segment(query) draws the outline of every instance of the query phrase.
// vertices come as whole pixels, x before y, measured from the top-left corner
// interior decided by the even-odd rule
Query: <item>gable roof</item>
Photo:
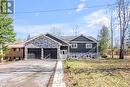
[[[70,41],[74,41],[74,42],[77,40],[74,40],[80,37],[85,37],[83,38],[88,39],[89,42],[92,42],[97,43],[97,40],[91,36],[86,36],[82,35],[76,36],[62,36],[58,37],[54,35],[48,33],[46,34],[41,34],[37,36],[35,36],[25,42],[26,43],[32,41],[32,40],[37,38],[43,35],[44,36],[60,44],[61,45],[68,45]],[[78,42],[82,43],[83,42],[87,42],[87,40],[82,40],[81,42],[81,40]]]
[[[76,37],[69,41],[80,41],[83,42],[81,41],[85,42],[83,41],[93,42],[97,43],[97,40],[91,36],[88,36],[80,35]]]
[[[35,36],[32,38],[26,41],[25,44],[41,36],[43,36],[49,39],[50,39],[55,42],[61,45],[63,45],[61,43],[47,36],[43,34],[39,34],[41,35]]]
[[[91,36],[87,36],[87,38],[95,42],[98,42],[95,38]]]
[[[54,35],[52,35],[48,33],[46,34],[45,35],[57,41],[63,45],[68,45],[67,41],[66,43],[63,39],[61,39],[58,37]]]
[[[52,40],[61,45],[69,45],[67,44],[71,41],[73,41],[77,38],[81,36],[82,36],[94,42],[95,43],[99,42],[94,38],[91,36],[86,36],[82,35],[76,36],[62,36],[58,37],[50,34],[44,34],[46,35],[42,34],[41,34],[36,36],[35,36],[26,41],[16,41],[15,43],[11,43],[7,44],[10,48],[23,48],[27,42],[29,42],[43,35],[43,36],[44,36]],[[84,41],[80,41],[81,43]]]
[[[73,39],[77,37],[75,36],[60,36],[62,37],[58,37],[68,43],[69,42]]]

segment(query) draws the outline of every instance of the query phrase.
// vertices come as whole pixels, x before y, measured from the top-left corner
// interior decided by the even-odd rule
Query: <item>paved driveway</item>
[[[53,71],[53,69],[56,63],[57,62],[53,60],[49,61],[51,60],[46,61],[42,60],[29,60],[25,61],[20,61],[5,65],[0,65],[0,87],[46,87],[46,86],[48,82],[49,78]]]

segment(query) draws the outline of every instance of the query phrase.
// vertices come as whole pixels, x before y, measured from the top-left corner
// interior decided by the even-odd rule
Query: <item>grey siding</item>
[[[71,45],[69,48],[71,53],[88,53],[86,52],[92,53],[96,53],[97,51],[97,43],[92,43],[92,48],[88,49],[87,47],[86,49],[86,43],[77,43],[77,48],[71,48]]]
[[[93,42],[93,41],[87,38],[82,35],[70,41],[84,41],[89,42]]]

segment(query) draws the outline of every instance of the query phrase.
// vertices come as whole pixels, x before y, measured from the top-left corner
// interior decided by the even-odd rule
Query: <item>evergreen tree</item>
[[[28,40],[31,38],[30,33],[27,37],[27,41]]]
[[[16,41],[15,40],[15,34],[13,30],[13,25],[12,24],[13,20],[12,19],[8,14],[4,14],[0,13],[0,61],[2,59],[7,50],[4,50],[8,48],[7,47],[5,44],[12,42]],[[5,1],[7,0],[3,0]]]
[[[106,26],[102,26],[102,29],[100,30],[99,41],[99,51],[101,55],[101,56],[105,54],[109,46],[109,31],[107,27]]]

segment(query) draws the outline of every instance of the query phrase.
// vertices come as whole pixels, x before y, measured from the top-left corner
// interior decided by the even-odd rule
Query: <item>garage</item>
[[[31,59],[41,59],[41,48],[28,48],[28,58]]]
[[[25,59],[56,59],[61,56],[59,56],[60,52],[60,49],[61,43],[60,43],[57,41],[56,41],[49,37],[44,35],[40,35],[36,37],[35,37],[30,40],[28,40],[25,44]]]
[[[57,48],[48,48],[44,49],[44,58],[46,58],[57,59]]]

